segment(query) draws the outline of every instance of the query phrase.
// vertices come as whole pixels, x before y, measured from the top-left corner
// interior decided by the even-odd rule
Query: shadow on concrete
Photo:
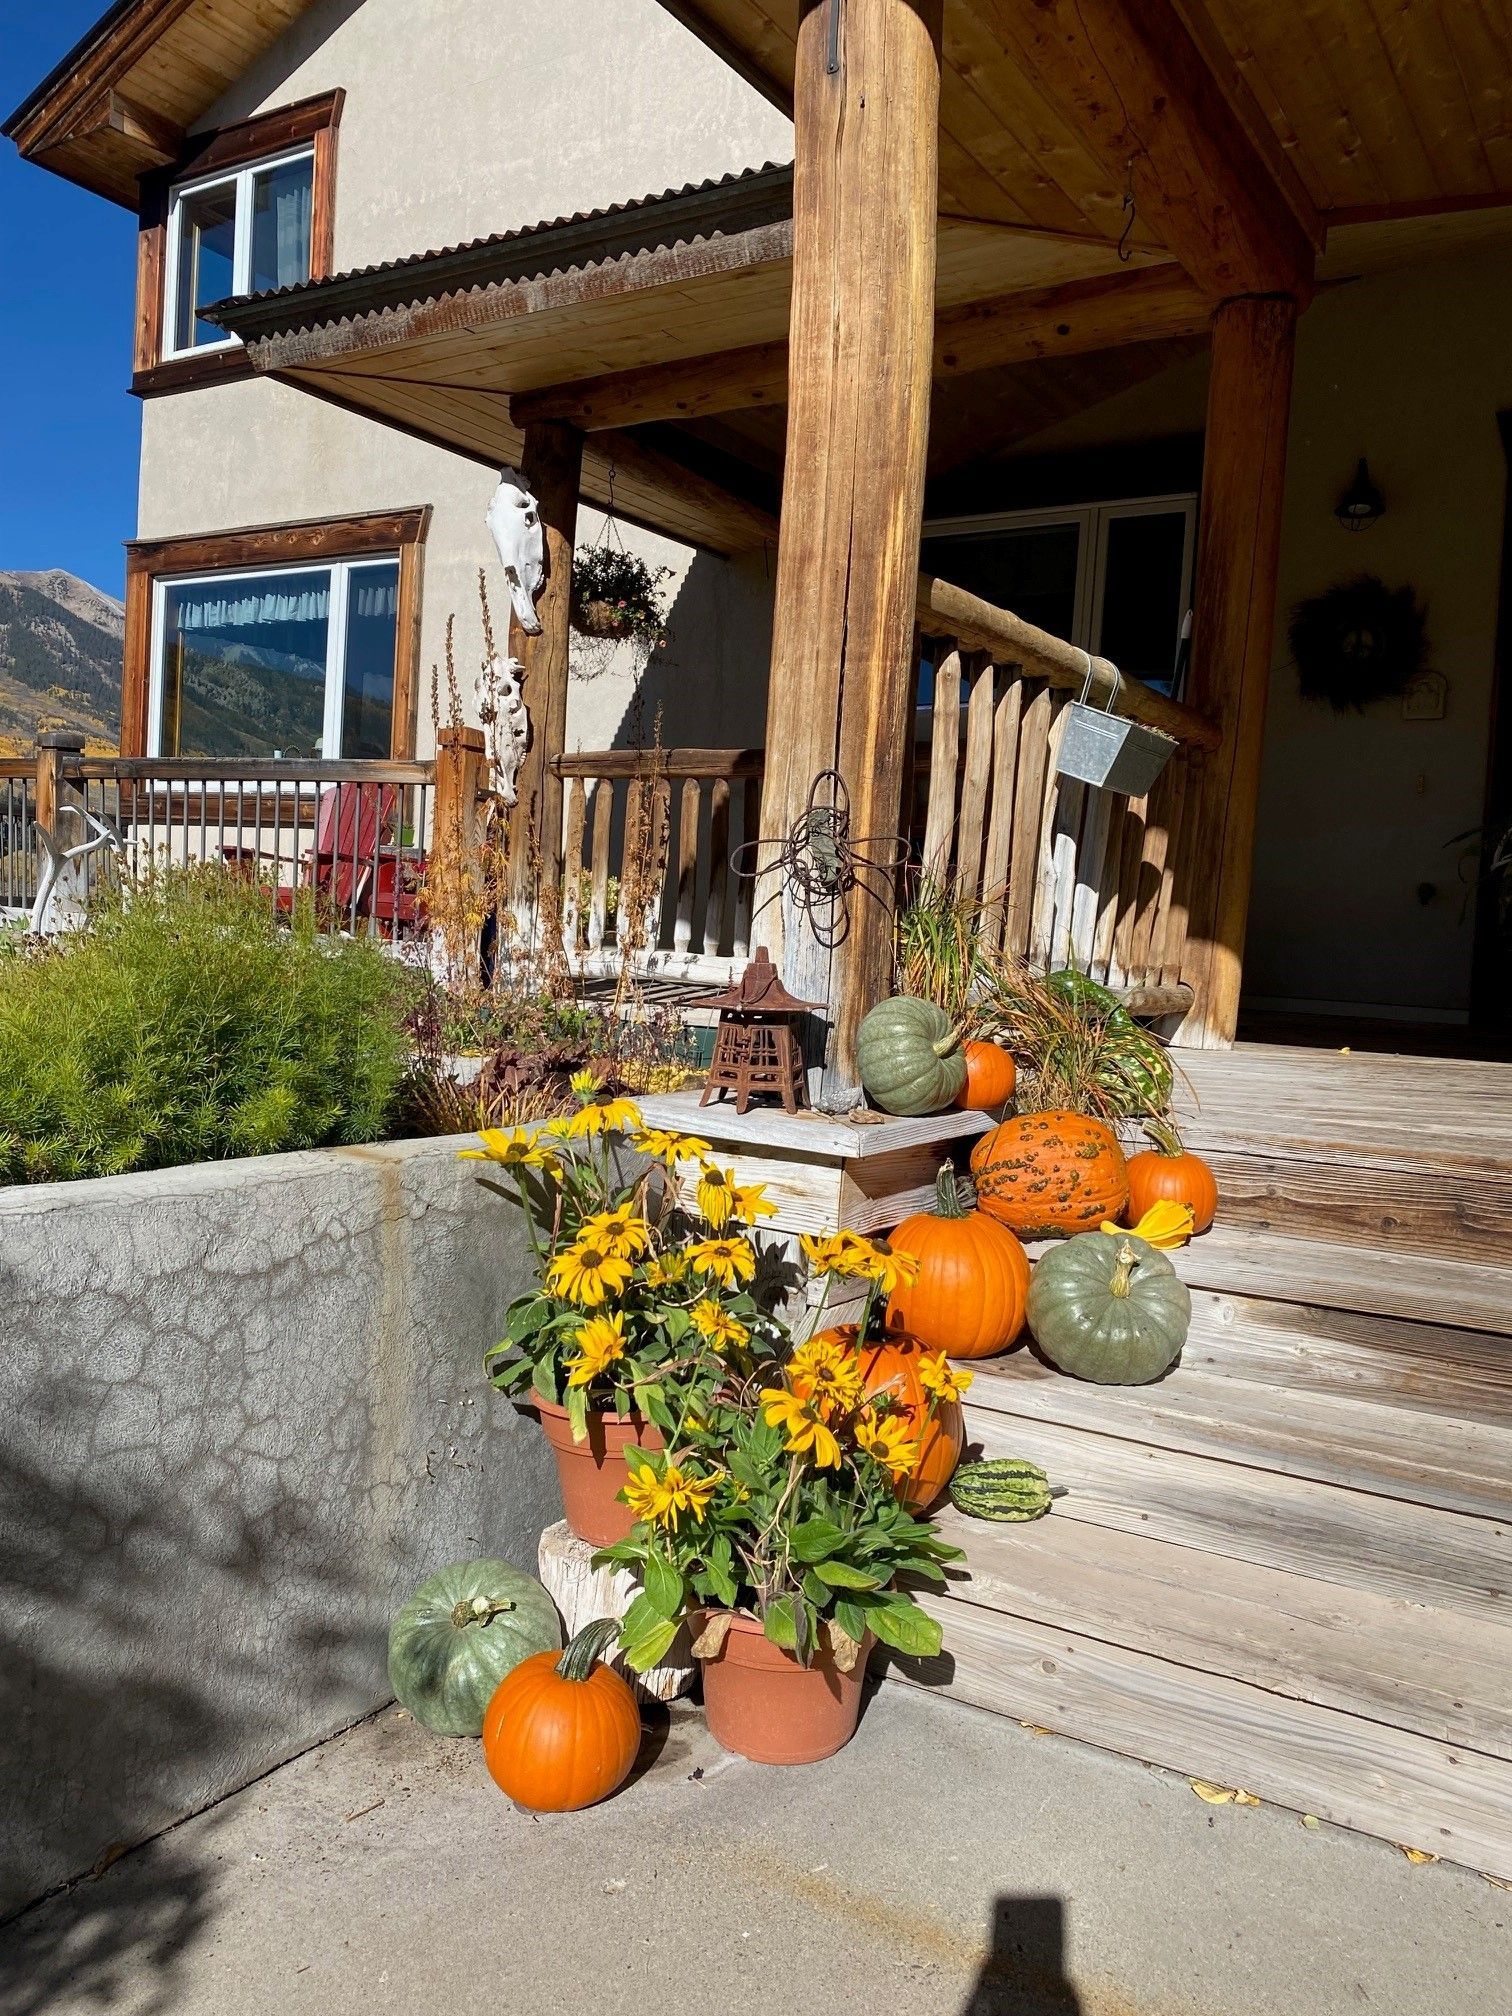
[[[11,1908],[69,1871],[94,1866],[69,1889],[0,1924],[0,2007],[10,2016],[46,2011],[63,1991],[110,2009],[127,1979],[155,1984],[149,2010],[174,2008],[177,1961],[210,1924],[204,1832],[192,1854],[160,1829],[289,1755],[281,1674],[299,1674],[331,1731],[370,1705],[383,1648],[359,1614],[341,1543],[293,1496],[278,1496],[255,1518],[221,1500],[209,1517],[200,1476],[178,1476],[160,1462],[104,1488],[80,1467],[51,1476],[8,1443],[17,1428],[14,1416],[0,1428],[0,1727],[6,1731],[0,1894]]]
[[[1079,2016],[1084,2006],[1065,1968],[1065,1906],[1059,1898],[1048,1896],[999,1896],[994,1903],[989,1952],[958,2016]]]

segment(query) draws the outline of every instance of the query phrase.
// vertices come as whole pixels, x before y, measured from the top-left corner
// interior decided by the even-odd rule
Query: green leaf
[[[833,1613],[834,1621],[847,1635],[858,1643],[862,1641],[869,1626],[869,1612],[846,1600],[836,1602]]]
[[[791,1596],[778,1599],[767,1606],[763,1618],[764,1635],[773,1643],[786,1650],[795,1651],[798,1644],[798,1626],[795,1599]]]
[[[824,1607],[830,1602],[831,1591],[812,1568],[804,1573],[801,1587],[804,1594],[810,1603],[817,1607]]]
[[[875,1574],[859,1568],[843,1560],[823,1560],[816,1564],[815,1572],[822,1580],[833,1588],[857,1590],[873,1590],[881,1587],[881,1579]]]
[[[652,1552],[647,1555],[644,1571],[644,1592],[648,1601],[662,1618],[673,1621],[679,1618],[686,1600],[686,1585],[682,1575],[660,1555]]]
[[[620,1644],[626,1664],[636,1673],[644,1673],[660,1662],[676,1639],[680,1625],[678,1620],[664,1620],[644,1632],[631,1636],[622,1626]]]
[[[647,1558],[647,1549],[643,1543],[627,1539],[598,1549],[593,1554],[590,1565],[596,1569],[606,1566],[627,1566],[640,1569]]]
[[[516,1344],[524,1344],[552,1322],[554,1312],[551,1304],[538,1295],[518,1299],[507,1311],[505,1328],[507,1340]]]
[[[564,1403],[574,1443],[584,1443],[587,1439],[588,1396],[586,1387],[567,1388]]]
[[[733,1558],[731,1546],[727,1537],[721,1535],[711,1548],[706,1561],[704,1578],[708,1591],[725,1607],[734,1607],[738,1594],[737,1584],[733,1572]]]
[[[875,1607],[867,1612],[870,1626],[881,1641],[909,1657],[935,1657],[942,1648],[943,1634],[941,1624],[910,1602],[904,1601]]]
[[[846,1536],[834,1522],[824,1518],[812,1518],[793,1526],[790,1537],[791,1552],[795,1560],[807,1564],[820,1563],[846,1543]]]

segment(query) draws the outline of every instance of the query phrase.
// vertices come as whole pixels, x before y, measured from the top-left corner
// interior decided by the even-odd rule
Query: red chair
[[[399,797],[396,785],[343,781],[320,791],[313,846],[300,857],[293,886],[276,885],[273,892],[276,908],[288,915],[301,888],[309,888],[338,915],[352,918],[371,915],[374,884],[392,873],[395,818]],[[283,858],[269,849],[228,844],[220,849],[223,861],[244,865]]]

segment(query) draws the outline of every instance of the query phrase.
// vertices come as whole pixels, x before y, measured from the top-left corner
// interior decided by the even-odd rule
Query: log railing
[[[758,831],[762,750],[630,749],[563,755],[552,766],[566,787],[562,888],[563,943],[569,962],[581,974],[607,973],[627,963],[642,972],[720,982],[751,953],[751,884],[731,872],[731,854]]]

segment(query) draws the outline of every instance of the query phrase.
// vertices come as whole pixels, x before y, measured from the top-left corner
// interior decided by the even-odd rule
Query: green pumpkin
[[[486,1708],[501,1680],[524,1658],[540,1651],[559,1649],[563,1642],[559,1616],[553,1601],[538,1581],[505,1561],[484,1559],[450,1565],[429,1578],[395,1615],[390,1629],[388,1674],[396,1699],[421,1725],[437,1734],[480,1737]]]
[[[1131,1234],[1082,1233],[1046,1253],[1034,1267],[1028,1298],[1028,1323],[1045,1355],[1063,1371],[1099,1384],[1140,1384],[1159,1378],[1177,1358],[1187,1337],[1191,1318],[1191,1295],[1167,1256]]]
[[[857,1054],[862,1083],[871,1102],[884,1111],[901,1116],[922,1116],[950,1108],[966,1083],[967,1069],[960,1031],[937,1005],[921,998],[900,995],[878,1004],[865,1016],[858,1031]]]
[[[1046,989],[1072,1004],[1086,1017],[1101,1020],[1113,1027],[1132,1026],[1132,1019],[1118,996],[1105,986],[1072,967],[1047,973],[1043,983]]]
[[[993,1459],[962,1464],[952,1477],[948,1490],[952,1501],[966,1515],[996,1522],[1025,1522],[1044,1515],[1059,1492],[1050,1486],[1045,1470],[1025,1459]]]

